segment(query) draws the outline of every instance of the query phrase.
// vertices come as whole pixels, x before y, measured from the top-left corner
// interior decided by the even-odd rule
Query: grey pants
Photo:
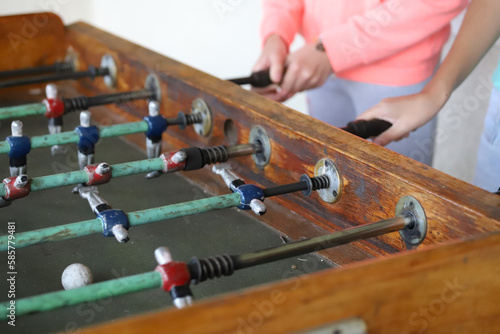
[[[492,192],[496,192],[500,186],[500,92],[497,88],[493,87],[491,94],[489,105],[484,124],[484,129],[482,133],[478,150],[476,169],[473,183],[477,186]]]
[[[377,104],[385,98],[394,97],[418,93],[430,79],[418,84],[407,86],[387,86],[356,82],[338,78],[331,76],[324,85],[318,88],[310,90],[306,93],[308,102],[309,114],[314,117],[329,124],[339,127],[345,126],[348,122],[352,121],[360,114]],[[431,166],[434,147],[434,135],[436,127],[436,118],[433,118],[430,122],[410,134],[410,136],[397,142],[390,143],[387,148],[413,159]]]

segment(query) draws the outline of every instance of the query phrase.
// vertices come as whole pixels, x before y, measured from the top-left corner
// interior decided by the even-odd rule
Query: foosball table
[[[0,116],[1,124],[0,161],[4,175],[0,198],[3,221],[0,228],[0,250],[4,257],[0,332],[165,333],[499,333],[500,311],[494,296],[500,293],[500,197],[260,96],[233,83],[206,74],[81,22],[66,26],[52,13],[0,17]],[[82,262],[91,268],[95,283],[62,291],[61,275],[68,264]]]

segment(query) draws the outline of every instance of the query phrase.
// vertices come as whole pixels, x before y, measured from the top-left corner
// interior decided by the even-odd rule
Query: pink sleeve
[[[428,1],[414,0],[389,0],[368,11],[363,15],[357,15],[349,18],[345,24],[330,30],[325,31],[321,36],[326,51],[334,71],[339,72],[361,65],[369,64],[396,54],[438,32],[448,25],[451,20],[467,6],[469,0],[432,0]]]
[[[270,35],[275,34],[279,35],[286,43],[289,46],[298,32],[302,24],[303,8],[303,0],[263,0],[263,16],[260,30],[262,42],[264,43]]]

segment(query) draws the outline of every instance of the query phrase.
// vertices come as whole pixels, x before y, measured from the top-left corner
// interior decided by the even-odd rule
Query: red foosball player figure
[[[64,104],[62,100],[58,98],[57,86],[54,84],[48,84],[46,87],[46,98],[43,102],[46,106],[46,113],[45,115],[48,119],[48,129],[50,134],[61,133],[63,124]],[[51,147],[51,155],[64,154],[67,152],[67,148],[63,146],[59,145],[55,145]]]

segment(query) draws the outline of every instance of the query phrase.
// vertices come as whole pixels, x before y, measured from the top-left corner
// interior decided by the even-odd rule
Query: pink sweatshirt
[[[416,84],[423,81],[432,75],[439,61],[442,48],[450,34],[450,21],[467,6],[469,0],[263,0],[263,19],[261,27],[261,34],[263,42],[272,34],[279,34],[289,46],[297,33],[302,33],[307,43],[314,43],[321,38],[333,69],[338,77],[360,82],[396,86]]]

